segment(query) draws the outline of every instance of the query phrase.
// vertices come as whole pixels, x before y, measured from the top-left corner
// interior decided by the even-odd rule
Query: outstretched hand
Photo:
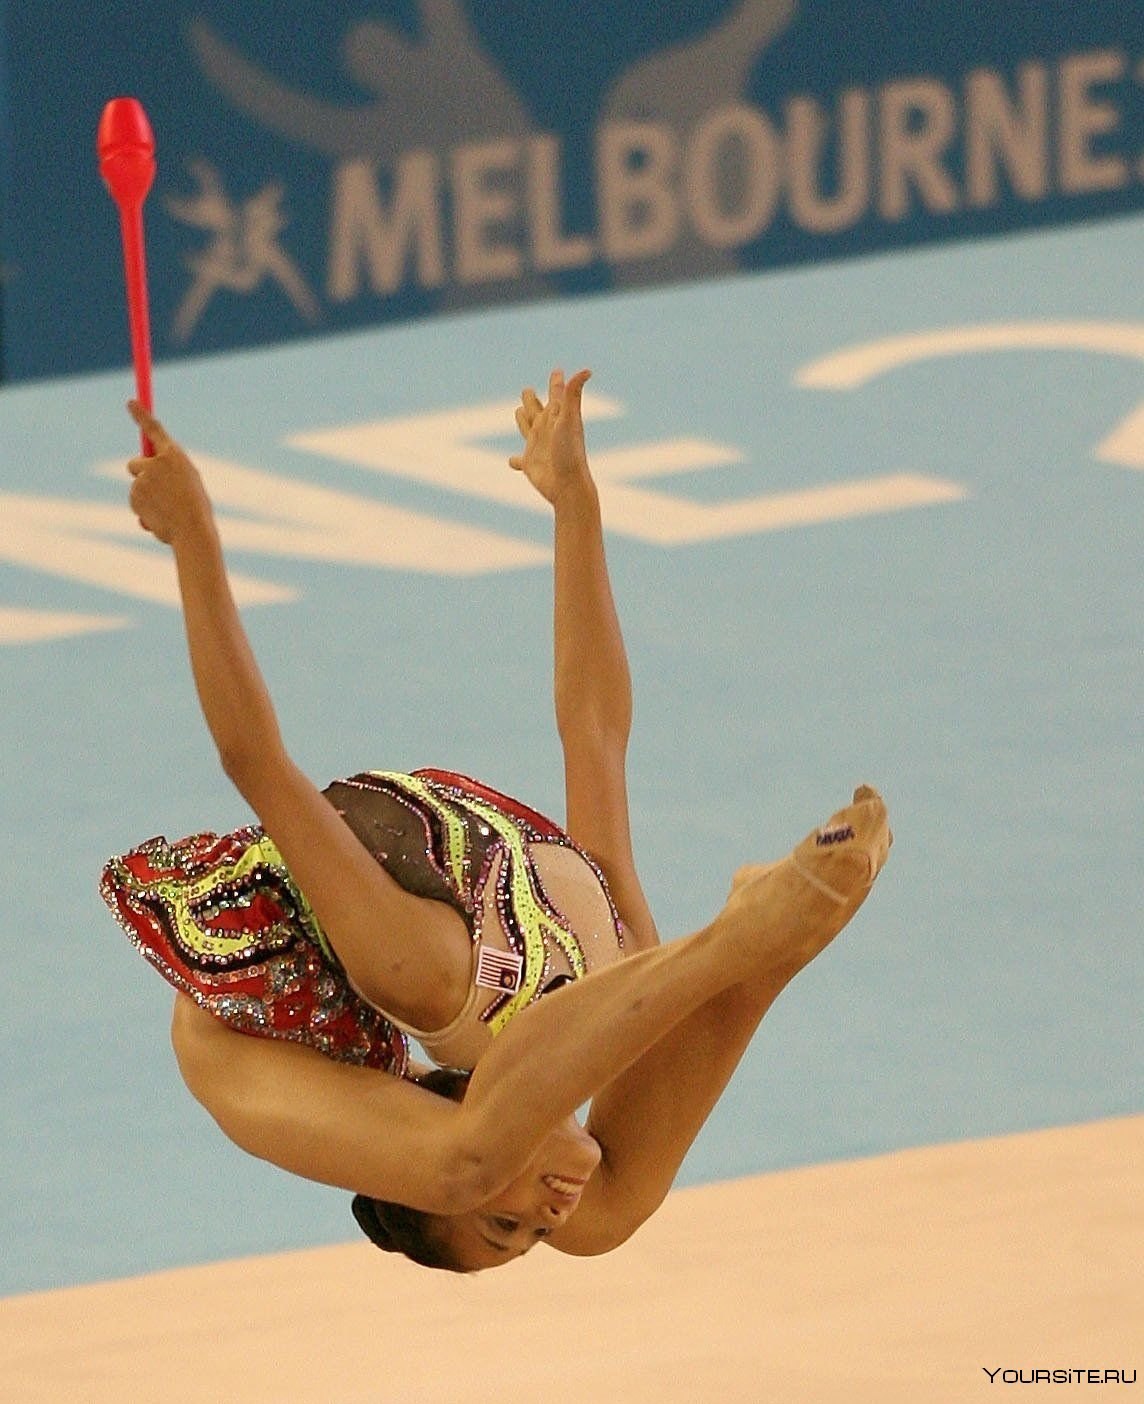
[[[212,523],[212,508],[198,472],[186,454],[171,438],[160,422],[136,400],[128,403],[128,411],[154,449],[153,455],[132,458],[126,466],[133,480],[130,492],[130,506],[144,528],[165,544],[173,545],[179,536]]]
[[[523,391],[521,404],[515,412],[516,423],[525,442],[522,453],[508,459],[512,468],[523,473],[546,500],[554,504],[564,491],[591,482],[584,439],[582,412],[582,392],[591,372],[583,369],[565,382],[563,372],[557,369],[549,377],[547,402],[543,404],[532,388]]]

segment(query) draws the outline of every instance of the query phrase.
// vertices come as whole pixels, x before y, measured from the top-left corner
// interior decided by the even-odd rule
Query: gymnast
[[[364,772],[319,791],[291,762],[232,597],[211,506],[195,466],[159,423],[135,401],[128,408],[155,452],[130,461],[131,504],[143,527],[173,550],[197,695],[224,769],[259,821],[231,834],[200,833],[173,843],[158,837],[107,863],[100,892],[135,945],[177,989],[171,1039],[184,1082],[234,1144],[291,1172],[352,1192],[355,1219],[375,1244],[427,1266],[467,1272],[507,1263],[542,1241],[569,1254],[595,1255],[619,1246],[662,1204],[680,1165],[776,995],[842,930],[866,897],[892,843],[882,798],[868,787],[780,861],[739,870],[724,908],[703,929],[662,946],[633,863],[624,770],[632,707],[629,672],[605,562],[599,502],[586,454],[580,401],[588,371],[566,380],[553,371],[544,401],[527,389],[515,414],[524,448],[509,461],[553,507],[555,546],[555,708],[565,767],[565,828],[469,777],[445,771]],[[436,1067],[414,1060],[409,1039],[417,1039]]]

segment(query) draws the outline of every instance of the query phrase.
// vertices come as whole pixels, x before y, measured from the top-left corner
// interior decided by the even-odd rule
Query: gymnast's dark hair
[[[461,1273],[471,1270],[459,1264],[434,1232],[434,1215],[407,1206],[358,1194],[352,1200],[352,1211],[359,1226],[374,1245],[385,1251],[399,1253],[422,1266]],[[455,1101],[462,1101],[469,1082],[470,1073],[451,1069],[433,1069],[416,1080],[420,1086]]]

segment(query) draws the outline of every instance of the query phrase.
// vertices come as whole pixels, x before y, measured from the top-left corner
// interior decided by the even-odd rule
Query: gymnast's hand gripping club
[[[143,206],[156,172],[154,137],[145,110],[136,99],[119,97],[110,100],[104,108],[97,131],[97,150],[102,177],[119,210],[130,334],[136,384],[136,398],[148,412],[153,410],[149,316],[144,237]],[[151,457],[154,448],[145,434],[142,439],[143,454]]]

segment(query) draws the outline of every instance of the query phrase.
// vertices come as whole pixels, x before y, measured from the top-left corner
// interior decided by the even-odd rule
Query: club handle
[[[130,337],[137,399],[149,413],[153,411],[153,399],[150,330],[142,202],[126,201],[119,202],[119,207]],[[153,455],[153,447],[145,435],[141,437],[143,455]]]

